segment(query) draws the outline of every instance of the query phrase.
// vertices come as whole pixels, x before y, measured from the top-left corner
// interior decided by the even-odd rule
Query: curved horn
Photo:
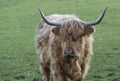
[[[84,22],[85,25],[90,26],[99,24],[102,20],[105,14],[108,7],[107,5],[102,12],[101,14],[96,21],[88,22]]]
[[[48,24],[54,26],[61,26],[62,24],[63,23],[57,22],[52,22],[48,20],[47,19],[41,10],[39,9],[40,14],[43,20]]]

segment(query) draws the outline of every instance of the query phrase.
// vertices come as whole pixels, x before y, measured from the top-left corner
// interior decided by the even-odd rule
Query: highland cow
[[[93,39],[92,34],[93,34],[95,30],[93,26],[99,24],[103,18],[107,9],[107,7],[105,7],[105,8],[99,17],[96,21],[89,22],[85,22],[81,20],[77,17],[73,15],[61,15],[55,14],[45,17],[42,11],[40,10],[39,10],[43,20],[40,22],[38,26],[36,38],[35,37],[36,43],[37,53],[39,60],[40,65],[43,76],[43,81],[51,81],[54,79],[58,81],[67,81],[67,78],[69,78],[73,81],[80,81],[84,78],[88,71],[90,61],[93,54],[92,43],[93,43]]]

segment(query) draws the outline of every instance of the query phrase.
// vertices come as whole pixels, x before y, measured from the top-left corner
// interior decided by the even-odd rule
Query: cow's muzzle
[[[68,47],[70,48],[66,48],[64,51],[64,57],[70,58],[74,58],[77,57],[77,56],[72,48]]]

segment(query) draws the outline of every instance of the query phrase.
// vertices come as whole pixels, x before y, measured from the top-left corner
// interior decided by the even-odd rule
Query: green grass
[[[37,56],[35,52],[34,38],[36,31],[36,27],[39,21],[40,21],[40,17],[38,12],[38,8],[41,8],[44,12],[47,15],[55,13],[64,14],[74,14],[76,15],[83,20],[88,21],[95,20],[98,16],[106,4],[110,5],[109,6],[108,10],[102,23],[96,26],[96,32],[94,35],[95,42],[94,43],[94,55],[92,59],[91,66],[88,74],[84,80],[82,81],[119,81],[120,79],[120,41],[120,26],[120,17],[119,12],[120,14],[120,8],[119,6],[120,0],[91,0],[39,0],[0,0],[0,81],[40,81],[41,79],[41,75],[39,71],[39,66]]]

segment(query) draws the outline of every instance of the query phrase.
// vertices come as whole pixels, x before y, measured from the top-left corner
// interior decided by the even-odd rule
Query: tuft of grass
[[[96,26],[96,32],[94,35],[95,42],[94,43],[94,55],[92,59],[91,66],[88,74],[84,80],[82,81],[119,81],[120,79],[120,49],[120,42],[119,44],[120,39],[119,35],[120,25],[120,14],[119,16],[120,10],[119,5],[120,1],[119,0],[113,1],[115,0],[102,0],[98,1],[92,0],[94,1],[86,0],[18,0],[0,0],[0,81],[40,81],[41,79],[41,74],[39,71],[39,65],[36,53],[35,54],[34,38],[36,31],[36,27],[41,18],[39,15],[38,8],[41,8],[46,15],[57,13],[60,14],[74,14],[76,15],[80,18],[85,21],[89,21],[94,20],[98,17],[100,13],[106,4],[110,5],[109,6],[108,10],[102,23]]]

